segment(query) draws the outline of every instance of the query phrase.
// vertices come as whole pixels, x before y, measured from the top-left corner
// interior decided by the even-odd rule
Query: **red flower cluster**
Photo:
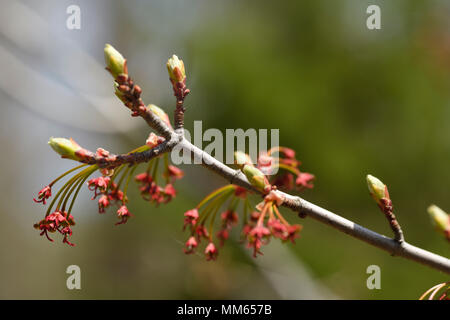
[[[153,177],[148,171],[135,176],[135,180],[141,184],[139,188],[142,197],[146,200],[156,204],[157,205],[161,203],[167,203],[171,201],[176,195],[176,191],[174,187],[175,180],[180,179],[184,176],[184,172],[180,169],[175,166],[166,164],[166,168],[163,174],[167,184],[163,187],[157,184],[157,177]],[[159,162],[159,159],[154,160]],[[156,176],[157,174],[156,170],[155,172]]]
[[[48,232],[53,233],[57,231],[64,236],[63,243],[66,243],[71,246],[74,246],[74,244],[68,241],[68,237],[72,235],[71,226],[75,224],[73,216],[64,212],[57,210],[47,216],[42,220],[34,225],[35,228],[41,231],[40,235],[42,236],[45,235],[49,241],[53,242],[53,239],[49,238]]]
[[[155,181],[151,175],[147,173],[141,173],[135,177],[135,180],[141,184],[139,188],[142,197],[146,200],[155,203],[155,204],[166,203],[170,202],[176,195],[176,191],[172,184],[168,184],[164,187],[159,186]]]
[[[209,241],[205,249],[204,253],[207,261],[217,259],[218,251],[211,239],[208,232],[203,223],[199,224],[199,213],[197,207],[184,213],[184,222],[183,231],[187,226],[191,230],[191,234],[192,234],[186,242],[183,250],[185,254],[193,254],[203,238]]]
[[[286,241],[290,240],[293,243],[295,243],[295,239],[299,237],[298,233],[302,230],[302,225],[290,225],[283,217],[277,207],[283,202],[273,190],[265,197],[264,202],[261,203],[256,207],[258,211],[253,212],[243,229],[243,234],[244,238],[247,242],[247,247],[252,248],[254,257],[262,253],[260,250],[262,245],[267,244],[269,241],[271,236]]]
[[[298,168],[302,163],[295,158],[295,151],[289,148],[283,147],[276,147],[271,149],[266,153],[261,154],[258,159],[258,168],[267,175],[275,169],[281,169],[287,171],[276,175],[271,179],[271,184],[285,190],[292,190],[296,186],[299,190],[313,188],[313,183],[315,176],[309,173],[301,172]],[[276,152],[279,153],[279,157],[273,157],[272,154]]]
[[[207,261],[213,260],[217,259],[218,251],[213,242],[209,242],[205,249],[204,253]],[[189,254],[195,253],[194,249],[198,246],[199,242],[196,237],[192,236],[187,240],[185,244],[184,253]]]
[[[92,199],[94,199],[99,195],[101,195],[98,201],[98,207],[99,213],[105,213],[105,209],[106,209],[115,203],[121,205],[117,211],[117,217],[121,220],[115,224],[117,225],[126,223],[128,219],[132,216],[129,212],[125,204],[127,200],[122,190],[119,189],[117,184],[111,181],[110,177],[105,177],[101,177],[95,178],[88,181],[88,186],[89,190],[94,191],[94,195]]]
[[[203,238],[208,241],[204,253],[208,261],[216,259],[219,251],[213,241],[213,236],[214,220],[218,211],[222,206],[225,201],[229,200],[228,209],[224,211],[220,214],[220,227],[218,231],[215,235],[220,242],[220,246],[223,246],[225,242],[229,237],[231,229],[238,224],[239,218],[236,209],[241,201],[244,203],[244,222],[242,232],[243,240],[247,243],[247,247],[252,248],[254,257],[261,253],[261,247],[269,242],[271,237],[278,238],[284,242],[289,241],[295,244],[295,239],[299,237],[299,233],[302,227],[299,225],[290,225],[277,208],[283,203],[284,199],[275,189],[271,191],[264,197],[264,201],[257,205],[255,210],[247,218],[247,209],[251,209],[247,197],[249,193],[244,191],[242,188],[235,185],[227,185],[212,192],[200,202],[196,208],[189,210],[184,213],[184,219],[183,230],[188,228],[191,234],[185,244],[184,251],[187,254],[193,254]],[[205,224],[209,218],[209,230],[205,229]]]

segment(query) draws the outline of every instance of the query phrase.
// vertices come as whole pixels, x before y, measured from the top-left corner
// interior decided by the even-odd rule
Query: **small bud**
[[[443,233],[447,235],[448,233],[450,236],[450,216],[445,212],[441,209],[435,205],[432,205],[428,207],[427,211],[431,218],[433,223],[436,227],[436,229],[440,232],[445,232]]]
[[[242,169],[244,165],[254,166],[253,165],[253,164],[249,155],[241,151],[237,151],[234,153],[235,163],[238,167]]]
[[[160,118],[171,128],[171,126],[169,118],[167,114],[159,107],[153,104],[149,104],[148,107],[154,114]]]
[[[124,103],[128,102],[127,101],[124,97],[124,95],[119,89],[119,85],[116,81],[114,84],[115,92],[114,92],[117,97]]]
[[[158,140],[158,136],[152,132],[149,135],[149,136],[146,141],[146,145],[150,148],[153,148],[159,144]]]
[[[127,71],[126,60],[115,48],[108,44],[106,44],[104,49],[105,61],[107,68],[107,70],[111,73],[115,80],[120,74],[125,74],[129,73]]]
[[[102,157],[104,158],[109,156],[110,155],[109,151],[106,150],[102,148],[97,148],[96,152],[96,156],[98,157]]]
[[[385,185],[377,178],[371,175],[367,175],[366,178],[369,190],[370,193],[372,197],[377,203],[378,204],[380,204],[381,199],[385,198],[389,200],[389,196],[386,185]]]
[[[169,76],[172,82],[182,82],[186,79],[185,69],[183,61],[179,59],[176,55],[173,55],[172,57],[168,59],[168,61],[166,65],[168,70]]]
[[[68,139],[62,138],[55,138],[51,137],[48,143],[52,148],[54,151],[61,155],[62,158],[66,158],[79,161],[81,158],[76,155],[76,152],[82,150],[82,149],[72,138]]]
[[[260,170],[253,166],[249,165],[244,165],[242,169],[241,169],[251,184],[255,187],[261,190],[265,191],[269,189],[270,189],[270,185],[266,177]]]

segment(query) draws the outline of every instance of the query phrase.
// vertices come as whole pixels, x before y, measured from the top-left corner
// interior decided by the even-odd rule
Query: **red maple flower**
[[[106,208],[108,207],[110,203],[109,199],[107,195],[103,195],[99,198],[98,203],[99,213],[104,213]]]
[[[166,176],[172,178],[172,181],[183,178],[184,174],[183,170],[182,170],[177,167],[172,165],[168,165],[166,173]]]
[[[184,253],[186,254],[190,254],[194,253],[195,248],[198,246],[198,243],[194,236],[191,236],[187,241],[185,244]]]
[[[188,210],[188,211],[184,213],[184,223],[183,230],[189,225],[194,226],[197,222],[198,217],[199,219],[199,214],[197,208],[193,208],[195,209]]]
[[[135,180],[141,183],[141,185],[139,189],[142,197],[146,200],[157,204],[169,202],[174,197],[176,192],[172,185],[166,185],[166,188],[163,188],[157,185],[152,176],[147,173],[142,173],[136,176],[135,175]]]
[[[50,222],[55,224],[55,227],[58,227],[62,222],[66,221],[66,219],[64,215],[63,215],[61,211],[57,210],[46,217],[46,221]]]
[[[117,184],[113,183],[111,183],[110,187],[110,191],[107,195],[109,200],[111,201],[122,202],[123,204],[124,200],[124,196],[123,192],[119,189],[118,190]]]
[[[74,217],[70,214],[67,215],[67,213],[64,213],[64,214],[66,218],[66,220],[70,226],[76,225],[75,224]]]
[[[314,186],[312,183],[315,178],[315,176],[309,173],[300,173],[297,177],[295,182],[297,186],[298,186],[301,188],[308,188],[310,189],[314,187]]]
[[[41,231],[40,235],[43,236],[44,234],[49,241],[53,242],[53,239],[49,238],[48,232],[53,233],[57,231],[64,235],[63,243],[66,243],[72,246],[74,245],[67,240],[67,237],[72,234],[70,227],[75,224],[75,223],[72,215],[66,213],[66,212],[62,213],[59,209],[47,216],[42,220],[34,225],[35,228]]]
[[[88,186],[89,190],[94,191],[94,195],[92,199],[92,200],[96,198],[99,195],[106,191],[107,188],[110,181],[110,178],[101,176],[101,177],[90,179],[88,182]]]
[[[50,186],[46,186],[40,190],[38,194],[38,199],[37,201],[35,197],[33,200],[37,203],[38,203],[42,202],[45,206],[46,202],[46,199],[50,198],[51,194],[51,188]]]
[[[196,239],[197,237],[198,242],[200,242],[202,238],[208,239],[209,238],[209,234],[206,228],[202,223],[201,225],[195,226],[195,230],[194,231]]]
[[[268,228],[267,228],[262,225],[257,225],[256,227],[252,229],[248,235],[248,246],[249,248],[253,248],[253,256],[257,258],[257,254],[263,254],[260,250],[261,246],[266,243],[269,236],[270,236],[270,232]]]
[[[135,176],[135,180],[142,183],[146,182],[151,181],[151,177],[148,173],[144,172]]]
[[[221,218],[224,226],[226,227],[230,227],[238,223],[238,216],[236,212],[231,210],[227,210],[221,213]]]
[[[218,251],[213,242],[210,242],[207,246],[204,253],[206,253],[205,254],[207,261],[214,260],[216,260],[218,253]]]
[[[224,228],[220,230],[219,230],[216,235],[217,237],[220,241],[220,246],[222,247],[227,239],[229,238],[229,233],[228,229]]]
[[[71,246],[75,246],[75,244],[68,241],[68,237],[71,236],[72,236],[72,232],[71,228],[67,226],[68,227],[63,228],[60,232],[64,235],[63,242]]]
[[[261,214],[261,212],[257,211],[253,211],[250,215],[250,220],[254,222],[258,221],[259,218]]]
[[[245,224],[242,229],[242,235],[244,239],[248,236],[250,232],[253,228],[250,224]]]
[[[247,197],[247,191],[246,189],[239,186],[236,186],[234,195],[237,197],[244,199]]]
[[[286,240],[286,238],[288,234],[288,230],[286,226],[278,219],[269,219],[268,223],[267,224],[270,230],[272,235],[277,238],[284,240]]]
[[[282,151],[287,158],[293,159],[295,158],[295,154],[296,154],[294,150],[286,147],[282,147]]]
[[[52,242],[55,241],[49,237],[48,232],[54,233],[56,230],[55,225],[54,223],[50,223],[45,219],[44,219],[39,222],[35,224],[34,223],[34,228],[35,228],[41,231],[40,233],[40,237],[41,236],[45,235],[48,240]]]
[[[132,216],[128,209],[125,205],[122,205],[117,211],[117,215],[119,219],[121,219],[120,221],[115,224],[116,225],[118,225],[126,223],[128,219]]]
[[[172,184],[167,184],[164,189],[163,194],[164,192],[164,202],[166,203],[171,201],[176,195],[176,191]]]
[[[290,240],[291,242],[295,244],[295,239],[300,237],[299,236],[298,233],[301,231],[302,227],[301,225],[291,225],[287,227],[287,233],[286,240]]]

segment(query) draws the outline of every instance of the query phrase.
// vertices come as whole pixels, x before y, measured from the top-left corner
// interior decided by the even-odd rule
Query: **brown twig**
[[[132,116],[139,116],[143,118],[147,123],[151,127],[168,140],[172,139],[174,135],[173,131],[169,127],[168,125],[146,107],[143,101],[140,96],[141,96],[142,91],[140,87],[134,83],[134,81],[127,75],[122,74],[117,77],[115,81],[119,84],[117,88],[120,93],[119,97],[124,103],[124,105],[132,111]]]
[[[136,152],[125,154],[118,154],[120,155],[111,154],[107,156],[102,156],[85,149],[83,149],[81,155],[79,155],[82,159],[78,162],[86,163],[91,165],[96,164],[101,168],[113,169],[123,164],[127,164],[134,165],[132,164],[147,162],[154,158],[159,156],[167,152],[170,152],[177,143],[177,140],[173,139],[171,140],[162,142],[162,143],[155,147],[145,151],[141,152]]]
[[[174,111],[174,123],[175,129],[176,131],[181,133],[182,130],[184,126],[184,113],[186,109],[185,110],[184,103],[185,98],[190,92],[190,91],[186,86],[186,80],[184,79],[183,81],[177,82],[172,82],[173,87],[174,95],[176,98],[176,107]]]
[[[385,215],[386,219],[387,219],[392,230],[396,241],[403,242],[405,241],[402,229],[396,218],[395,214],[393,212],[393,207],[392,202],[389,198],[384,198],[380,200],[381,204],[379,206],[382,211]]]

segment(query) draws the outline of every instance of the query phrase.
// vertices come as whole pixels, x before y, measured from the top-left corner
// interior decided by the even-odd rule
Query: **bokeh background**
[[[87,189],[83,191],[73,211],[77,221],[72,240],[78,245],[73,248],[43,239],[31,226],[44,215],[44,208],[31,201],[39,189],[74,164],[60,158],[46,145],[50,136],[73,137],[89,150],[100,146],[120,154],[142,144],[149,131],[141,119],[132,119],[114,96],[112,82],[103,65],[103,45],[110,42],[128,58],[130,72],[144,90],[143,99],[171,111],[174,103],[164,64],[173,52],[185,61],[191,93],[187,101],[186,128],[192,129],[193,120],[203,120],[203,128],[280,128],[280,143],[296,149],[304,169],[317,175],[316,187],[302,195],[308,200],[378,232],[390,235],[388,224],[369,197],[364,178],[370,172],[387,183],[408,242],[448,257],[449,245],[433,230],[425,209],[432,202],[449,211],[450,107],[450,5],[448,1],[265,1],[30,1],[2,0],[0,14],[0,111],[1,149],[0,298],[127,299],[233,298],[238,299],[415,299],[430,286],[448,280],[448,276],[412,262],[395,257],[312,220],[305,218],[302,238],[294,245],[272,242],[256,260],[251,258],[247,249],[235,240],[222,249],[217,263],[206,262],[201,255],[186,256],[181,252],[186,236],[181,230],[183,213],[223,180],[196,166],[184,166],[186,177],[179,184],[179,196],[171,203],[157,209],[140,199],[135,187],[129,209],[136,215],[125,225],[116,228],[114,213],[99,215]],[[371,4],[380,5],[382,29],[373,31],[366,29],[366,8]],[[66,289],[66,267],[73,264],[81,267],[82,290]],[[381,290],[366,289],[366,267],[377,264],[381,269]],[[81,7],[81,30],[66,29],[67,7],[73,3]],[[286,210],[291,222],[298,218]]]

